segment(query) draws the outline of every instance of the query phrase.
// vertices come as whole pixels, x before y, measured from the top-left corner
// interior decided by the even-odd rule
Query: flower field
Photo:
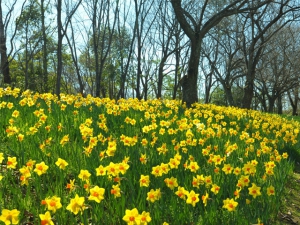
[[[282,117],[249,110],[205,104],[195,104],[193,108],[187,109],[178,101],[170,100],[150,100],[146,101],[134,99],[113,100],[62,94],[60,98],[49,93],[41,94],[7,88],[0,90],[0,224],[106,224],[110,225],[123,224],[172,224],[176,225],[187,224],[271,224],[279,209],[285,183],[293,168],[293,152],[300,152],[299,135],[300,123]]]

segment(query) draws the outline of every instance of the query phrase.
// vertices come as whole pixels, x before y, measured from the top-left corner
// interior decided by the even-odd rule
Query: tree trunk
[[[225,86],[223,86],[225,92],[226,98],[228,102],[229,106],[236,106],[234,102],[233,96],[232,93],[231,88],[228,84],[228,86],[226,86],[226,83]]]
[[[84,85],[82,80],[81,73],[79,68],[78,57],[77,57],[75,41],[74,34],[74,30],[72,24],[72,22],[70,22],[71,29],[71,33],[72,43],[71,43],[70,39],[67,34],[66,37],[71,53],[72,58],[75,68],[77,76],[77,78],[79,86],[79,91],[83,97],[85,95],[84,92]]]
[[[282,98],[282,94],[278,96],[277,103],[277,109],[278,107],[277,112],[280,116],[283,112]]]
[[[29,89],[29,56],[28,56],[29,54],[28,49],[29,45],[28,36],[28,22],[26,22],[25,35],[25,44],[26,42],[25,51],[25,66],[24,70],[25,80],[25,87],[23,88],[28,89]]]
[[[9,84],[13,83],[12,82],[9,69],[9,63],[7,55],[6,38],[5,33],[5,29],[3,21],[2,8],[2,1],[0,4],[0,19],[1,17],[0,26],[0,45],[1,67],[1,71],[3,75],[4,80],[3,78],[4,83]]]
[[[57,18],[58,34],[58,38],[57,57],[57,75],[56,86],[56,90],[55,92],[58,97],[60,96],[61,79],[62,71],[62,41],[63,37],[62,30],[61,13],[62,9],[62,0],[58,0],[57,3]]]
[[[177,34],[176,37],[176,42],[175,46],[176,50],[175,57],[175,71],[174,86],[172,99],[174,99],[172,100],[176,99],[178,87],[178,81],[180,78],[180,74],[179,70],[180,66],[180,54],[181,50],[179,49],[179,45],[180,41],[179,38],[179,34]]]
[[[139,32],[137,35],[137,45],[138,43],[137,52],[137,68],[136,85],[136,96],[139,100],[140,99],[142,98],[140,92],[140,81],[142,74],[141,66],[141,62],[142,58],[141,60],[142,53],[141,50],[142,52],[141,39]]]
[[[212,86],[212,74],[214,73],[210,72],[209,74],[205,75],[205,104],[208,104],[210,101],[210,94]]]
[[[163,69],[167,59],[167,54],[165,53],[163,53],[164,55],[161,60],[160,64],[159,65],[158,75],[157,92],[157,96],[156,96],[158,99],[162,97],[162,93],[163,79],[164,75],[163,73]]]
[[[248,109],[250,109],[254,93],[253,94],[254,88],[254,77],[255,75],[250,74],[250,75],[246,77],[245,87],[244,90],[244,94],[242,102],[242,107]]]
[[[254,95],[254,82],[256,74],[255,70],[258,62],[259,57],[261,54],[262,50],[262,46],[261,45],[255,54],[255,46],[256,40],[253,40],[249,48],[249,56],[248,61],[246,66],[247,66],[246,80],[244,90],[244,94],[242,102],[242,108],[250,109],[251,107],[252,100]]]
[[[41,0],[41,18],[42,26],[43,44],[43,80],[44,92],[48,92],[49,91],[48,84],[48,75],[47,58],[47,39],[45,23],[45,15],[44,0]]]
[[[188,108],[192,106],[192,104],[198,102],[198,95],[197,90],[198,90],[197,86],[198,76],[198,68],[200,59],[201,43],[201,39],[196,39],[191,42],[191,51],[188,66],[188,71],[187,75],[182,78],[180,83],[181,83],[183,93],[182,100],[182,101],[186,103],[186,105]]]
[[[276,98],[274,97],[269,97],[269,107],[268,111],[269,113],[273,113],[274,111],[275,102]]]
[[[295,116],[297,115],[298,99],[299,101],[298,92],[298,88],[297,86],[294,92],[294,101],[293,99],[290,92],[288,92],[288,96],[290,101],[290,103],[292,107],[292,115]]]

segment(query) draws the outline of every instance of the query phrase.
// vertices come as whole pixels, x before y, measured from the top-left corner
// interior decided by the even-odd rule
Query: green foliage
[[[2,154],[0,172],[2,178],[0,186],[0,209],[17,209],[20,213],[20,223],[40,223],[39,215],[51,210],[51,218],[56,223],[62,224],[93,223],[122,224],[124,216],[132,209],[137,209],[139,213],[149,212],[152,220],[150,224],[161,224],[165,222],[172,224],[255,224],[260,222],[271,224],[279,209],[285,183],[294,166],[286,154],[287,148],[290,153],[299,148],[299,122],[283,119],[279,116],[266,114],[255,111],[204,104],[195,104],[194,108],[186,109],[177,101],[163,100],[138,101],[137,99],[115,100],[62,94],[59,101],[57,96],[48,93],[40,94],[27,91],[19,94],[19,90],[0,89],[0,153]],[[85,206],[78,214],[68,208],[76,194],[84,198]],[[40,204],[53,196],[61,197],[62,207],[53,212],[47,204]],[[98,203],[89,198],[93,195],[90,191],[95,185],[105,189],[104,198]],[[26,185],[20,168],[28,168],[30,160],[34,160]],[[149,175],[150,182],[148,186],[140,186],[140,175]],[[48,170],[39,176],[36,171],[42,161],[48,166]],[[152,188],[160,193],[152,203],[148,198]],[[59,157],[69,163],[65,168],[61,168],[56,164]],[[120,197],[115,197],[112,190],[118,183],[121,190]],[[85,181],[79,176],[85,169],[91,174]],[[261,195],[248,189],[254,184],[260,188]],[[226,199],[239,204],[235,206],[224,204]],[[17,164],[13,167],[9,157],[16,157]],[[179,189],[178,185],[186,190],[182,195],[176,194]],[[97,170],[102,165],[105,171],[103,175],[98,174]],[[268,190],[272,185],[275,189],[275,195],[271,195]],[[171,177],[176,178],[177,185],[168,181]],[[74,189],[66,188],[70,183],[74,180]],[[214,184],[219,187],[218,193],[212,190]],[[192,201],[200,200],[193,205],[189,203],[188,198]],[[128,168],[121,173],[121,165]],[[198,195],[191,199],[192,191]],[[113,162],[115,166],[109,167]],[[248,177],[241,180],[242,176]]]
[[[211,103],[214,104],[222,106],[228,106],[229,104],[225,93],[223,89],[219,87],[218,87],[216,88],[215,88],[211,95]],[[237,106],[241,106],[242,104],[243,94],[243,90],[239,87],[233,86],[231,89],[233,97],[234,103]]]
[[[102,67],[102,78],[101,83],[103,87],[106,96],[110,96],[111,98],[115,98],[117,93],[113,93],[109,90],[120,88],[121,76],[126,63],[128,63],[123,60],[127,58],[130,50],[131,38],[129,32],[125,27],[121,27],[120,31],[109,28],[105,28],[101,29],[99,35],[95,35],[95,39],[92,34],[85,49],[80,56],[79,61],[82,66],[84,70],[92,76],[84,81],[88,82],[92,87],[92,83],[95,79],[96,69],[95,49],[95,45],[97,45],[98,51],[97,53],[99,57],[98,65]]]

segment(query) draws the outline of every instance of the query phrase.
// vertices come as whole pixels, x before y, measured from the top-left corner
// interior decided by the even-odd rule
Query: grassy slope
[[[285,190],[285,195],[283,200],[282,201],[281,211],[278,215],[277,221],[274,221],[274,224],[282,224],[287,225],[296,224],[300,224],[300,149],[296,149],[299,150],[293,154],[290,154],[293,152],[289,152],[289,155],[291,155],[295,161],[295,164],[294,173],[290,175],[289,181],[287,182]],[[2,146],[3,148],[4,142],[3,144],[1,139],[0,142],[0,150]],[[297,120],[300,121],[300,119],[298,116]],[[289,119],[293,119],[288,117],[287,117]]]
[[[278,221],[277,219],[276,224],[290,225],[291,224],[300,224],[300,162],[296,162],[295,165],[294,172],[290,177],[285,189],[285,195],[283,200],[282,205],[281,211],[278,216]]]
[[[278,216],[278,221],[277,219],[276,224],[290,225],[293,224],[300,224],[300,157],[298,154],[294,155],[295,159],[295,163],[294,172],[290,177],[287,184],[286,183],[285,194],[282,204],[281,211]],[[300,117],[287,117],[288,119],[292,119],[300,121]],[[300,153],[300,148],[299,151]]]

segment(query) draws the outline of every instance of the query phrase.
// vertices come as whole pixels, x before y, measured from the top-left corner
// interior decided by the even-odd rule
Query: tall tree
[[[278,2],[273,2],[263,7],[259,10],[257,8],[250,11],[246,16],[244,22],[243,52],[244,55],[245,65],[247,69],[246,76],[246,80],[244,89],[243,104],[243,108],[251,108],[252,99],[254,94],[254,83],[256,75],[256,68],[263,51],[265,44],[270,40],[272,36],[289,23],[300,17],[299,16],[299,11],[300,7],[298,1],[290,0],[282,0]],[[255,4],[256,1],[252,0],[250,4]]]
[[[171,1],[176,17],[185,33],[189,38],[191,47],[187,75],[182,79],[183,96],[183,100],[189,108],[194,103],[198,101],[198,88],[197,84],[198,80],[198,71],[202,42],[206,34],[222,20],[227,17],[235,14],[248,12],[251,10],[255,10],[273,1],[271,0],[257,1],[252,5],[248,5],[249,1],[247,0],[238,0],[222,2],[213,2],[206,0],[201,1],[201,3],[192,1],[187,2],[180,0],[171,0]],[[217,11],[212,11],[209,4],[214,4],[221,5]]]
[[[84,94],[84,85],[83,80],[81,74],[79,63],[79,59],[77,52],[77,48],[75,38],[74,29],[73,24],[71,19],[70,24],[70,29],[71,31],[70,38],[68,34],[66,34],[66,37],[71,54],[77,77],[79,88],[79,94],[80,92],[83,96]]]
[[[126,43],[127,35],[124,35],[124,29],[126,26],[127,21],[128,23],[128,18],[130,14],[130,5],[126,8],[127,5],[125,1],[123,4],[122,13],[123,17],[122,20],[120,14],[121,16],[120,10],[117,11],[118,15],[117,20],[117,30],[118,36],[120,40],[118,46],[119,50],[120,62],[120,88],[118,93],[117,98],[125,98],[126,94],[125,88],[125,84],[129,81],[127,81],[130,66],[132,61],[134,50],[134,44],[136,37],[136,23],[134,23],[134,27],[132,27],[133,32],[132,33],[131,38],[128,46],[126,46]],[[125,52],[124,49],[128,49]],[[129,39],[130,37],[128,37],[128,41]],[[127,33],[126,31],[125,34]]]
[[[29,0],[28,4],[24,7],[24,11],[22,13],[17,19],[16,21],[19,25],[17,30],[19,35],[21,36],[20,46],[20,50],[24,52],[18,53],[19,57],[20,66],[24,67],[23,68],[24,74],[24,89],[30,89],[36,91],[38,90],[37,85],[39,83],[43,84],[42,72],[38,73],[35,72],[34,63],[37,55],[40,51],[42,40],[42,35],[39,30],[40,26],[40,16],[41,12],[37,1],[35,0]],[[43,91],[42,89],[38,91]]]
[[[67,29],[72,17],[78,8],[82,1],[83,0],[78,0],[75,5],[74,4],[72,8],[69,8],[69,2],[65,4],[67,5],[66,10],[65,20],[63,26],[62,17],[62,0],[57,0],[57,39],[58,37],[57,46],[57,75],[55,93],[58,96],[60,96],[61,81],[63,65],[62,62],[62,54],[63,50],[62,45],[63,39],[67,31]]]
[[[10,6],[7,10],[9,11],[7,13],[4,17],[3,11],[3,7],[4,1],[0,0],[0,55],[1,59],[0,64],[0,70],[3,75],[3,79],[4,83],[11,84],[12,80],[9,69],[9,56],[11,56],[13,49],[13,47],[12,42],[16,34],[17,29],[18,25],[18,21],[16,24],[15,29],[12,34],[11,37],[10,41],[11,45],[11,50],[8,54],[7,49],[7,28],[10,22],[14,8],[17,2],[17,0],[12,1]],[[22,4],[20,12],[22,13],[26,0]]]
[[[113,2],[108,0],[94,0],[90,1],[85,1],[84,7],[85,11],[91,22],[91,29],[90,33],[91,37],[88,39],[92,41],[92,49],[94,58],[95,72],[95,85],[96,87],[95,94],[98,98],[102,95],[104,98],[106,94],[105,88],[103,84],[103,72],[106,61],[110,52],[114,33],[115,33],[115,28],[117,21],[118,12],[119,6],[119,0]]]
[[[238,84],[239,79],[245,76],[245,70],[241,54],[240,40],[240,36],[239,25],[237,21],[234,21],[238,18],[236,16],[232,16],[225,20],[224,20],[217,25],[206,37],[210,39],[206,39],[203,48],[203,53],[205,61],[209,61],[208,62],[210,69],[212,75],[208,76],[209,80],[208,84],[212,83],[212,76],[214,76],[216,81],[220,82],[224,90],[228,104],[231,106],[241,106],[234,101],[232,90],[233,86]],[[208,88],[206,95],[209,95],[209,90]],[[208,87],[210,85],[205,85]],[[208,100],[206,97],[206,102]]]
[[[175,55],[174,54],[180,46],[176,46],[176,41],[175,36],[178,31],[178,22],[174,18],[174,16],[167,2],[159,0],[156,5],[154,5],[156,13],[158,12],[156,21],[155,25],[157,33],[152,37],[154,41],[158,46],[159,60],[157,79],[157,86],[156,97],[161,99],[163,90],[163,80],[167,73],[165,72],[166,68],[166,64],[171,55]],[[178,77],[175,76],[175,83],[177,83]]]
[[[0,43],[1,61],[1,71],[3,75],[4,79],[4,83],[10,84],[11,82],[11,77],[9,71],[9,64],[7,55],[6,38],[5,25],[3,19],[2,0],[0,2],[0,19],[1,17],[0,24]]]
[[[264,53],[261,58],[261,61],[257,67],[257,73],[255,85],[255,89],[258,89],[260,95],[258,95],[264,108],[270,112],[274,112],[275,103],[281,103],[281,101],[283,94],[298,87],[300,82],[299,63],[295,63],[300,56],[299,41],[299,30],[294,26],[284,28],[275,35],[272,38],[265,47]],[[277,104],[278,113],[282,114],[282,107]]]
[[[47,28],[45,24],[45,13],[47,6],[49,3],[45,5],[45,0],[41,0],[40,6],[41,12],[41,25],[43,44],[43,76],[42,74],[44,87],[44,92],[48,92],[49,91],[48,82],[48,61],[47,42],[47,32],[46,34]]]
[[[62,17],[62,0],[57,0],[57,35],[58,40],[57,47],[57,72],[56,87],[55,92],[57,96],[60,96],[61,81],[62,69],[62,48],[63,34]]]
[[[300,101],[299,90],[300,86],[296,87],[292,90],[288,91],[288,96],[292,109],[292,115],[294,116],[298,115],[297,109],[298,111],[298,105]]]

